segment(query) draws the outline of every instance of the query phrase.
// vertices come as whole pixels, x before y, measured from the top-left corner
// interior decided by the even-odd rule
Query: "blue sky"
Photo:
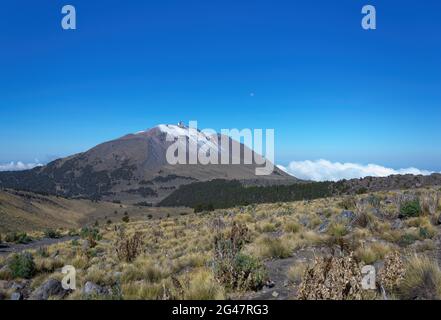
[[[175,1],[126,1],[40,0],[3,2],[0,11],[0,162],[45,160],[83,151],[101,142],[162,123],[197,120],[201,128],[275,128],[277,163],[286,164],[292,161],[323,159],[342,162],[373,163],[394,168],[415,167],[435,171],[441,171],[441,24],[441,1],[364,1],[352,0],[330,1],[321,0]],[[78,30],[65,32],[61,27],[61,7],[66,4],[76,5]],[[361,7],[372,3],[377,9],[377,31],[366,31],[361,28]]]

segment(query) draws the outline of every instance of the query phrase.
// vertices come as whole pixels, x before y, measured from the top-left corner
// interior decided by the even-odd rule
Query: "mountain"
[[[44,166],[25,171],[0,173],[0,187],[56,195],[60,195],[72,198],[82,198],[111,201],[121,201],[129,203],[140,203],[145,205],[156,204],[180,186],[194,182],[209,181],[215,179],[238,180],[248,185],[294,184],[297,180],[277,168],[269,176],[257,176],[255,171],[258,166],[254,161],[250,164],[243,164],[244,155],[249,151],[258,162],[262,157],[234,139],[227,138],[229,149],[219,143],[224,137],[217,133],[215,139],[195,129],[190,129],[181,125],[159,125],[149,130],[127,135],[115,140],[103,143],[85,152],[61,159],[56,160]],[[195,139],[199,146],[205,144],[213,152],[220,156],[228,151],[230,162],[234,160],[238,161],[242,164],[226,165],[180,164],[170,165],[166,159],[167,149],[173,144],[186,148],[185,159],[188,160],[195,155],[189,147],[189,142]],[[231,155],[234,148],[239,148],[241,155],[235,158]]]

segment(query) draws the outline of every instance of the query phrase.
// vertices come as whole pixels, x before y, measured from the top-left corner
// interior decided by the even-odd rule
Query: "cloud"
[[[367,176],[380,177],[384,177],[392,175],[401,174],[429,175],[435,172],[425,170],[421,170],[413,167],[404,169],[394,169],[375,164],[368,164],[366,165],[354,163],[349,163],[331,162],[327,160],[321,159],[319,160],[292,161],[287,167],[281,166],[277,166],[282,170],[300,179],[318,181],[336,181],[344,179],[362,178]]]
[[[42,166],[44,164],[42,164],[37,161],[34,163],[24,163],[20,161],[16,162],[12,162],[5,164],[0,164],[0,171],[19,171],[26,170],[34,168],[38,166]]]

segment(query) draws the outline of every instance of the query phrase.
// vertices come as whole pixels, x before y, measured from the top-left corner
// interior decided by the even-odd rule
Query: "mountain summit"
[[[0,173],[0,187],[66,196],[76,198],[100,199],[110,201],[122,201],[130,203],[137,203],[141,202],[155,204],[182,185],[198,181],[207,181],[215,179],[239,180],[246,184],[259,185],[293,183],[297,180],[277,168],[269,176],[256,176],[255,169],[260,166],[255,163],[246,165],[242,160],[239,164],[169,164],[166,157],[168,148],[175,142],[189,144],[190,140],[196,137],[198,143],[204,142],[208,148],[221,154],[226,151],[223,145],[216,143],[216,140],[196,129],[190,129],[181,124],[177,125],[159,125],[151,129],[124,136],[115,140],[103,143],[85,152],[56,160],[44,166],[25,171]],[[244,145],[230,138],[227,138],[230,151],[235,147],[240,148],[240,159],[247,152],[251,152],[256,160],[262,158]],[[190,159],[193,155],[188,147],[184,158]],[[217,133],[217,141],[221,141],[222,136]],[[231,152],[228,155],[232,161]]]

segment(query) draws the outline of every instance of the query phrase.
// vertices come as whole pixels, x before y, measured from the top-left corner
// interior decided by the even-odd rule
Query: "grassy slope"
[[[46,196],[34,194],[26,192],[6,191],[0,191],[0,232],[41,230],[47,228],[75,228],[97,221],[103,223],[110,219],[114,222],[120,221],[126,211],[133,220],[150,215],[159,216],[175,215],[183,212],[188,213],[189,209],[171,208],[157,210],[159,209],[116,204],[107,202],[93,202],[89,200],[73,200],[51,196]]]
[[[127,236],[139,231],[144,237],[144,244],[139,256],[132,262],[128,263],[120,260],[116,254],[115,249],[119,236],[113,225],[99,228],[103,238],[92,251],[83,251],[81,244],[62,243],[49,247],[49,253],[58,252],[57,258],[45,258],[34,252],[38,273],[32,281],[33,289],[51,277],[61,277],[55,266],[48,271],[48,266],[73,264],[77,269],[77,284],[81,289],[88,280],[110,288],[119,282],[122,295],[125,299],[164,299],[171,292],[174,297],[182,299],[207,299],[237,297],[268,298],[261,293],[239,292],[229,289],[215,280],[210,264],[213,258],[213,241],[217,225],[224,225],[228,230],[234,220],[246,224],[251,233],[251,240],[244,249],[245,253],[264,261],[276,281],[276,288],[284,287],[285,292],[283,298],[294,298],[303,271],[300,267],[312,263],[315,255],[321,255],[336,245],[335,238],[342,238],[350,245],[356,257],[368,264],[383,261],[387,253],[397,250],[405,257],[414,252],[440,259],[437,249],[439,243],[440,227],[432,223],[441,210],[441,192],[437,190],[421,190],[380,192],[373,196],[363,195],[271,204],[252,205],[207,213],[131,222],[124,225]],[[424,209],[420,217],[401,220],[402,226],[395,227],[398,216],[400,200],[407,192],[419,197],[423,208],[433,207],[433,211]],[[366,219],[365,224],[349,228],[345,222],[338,222],[343,209],[348,208]],[[76,290],[68,299],[82,299],[81,290]],[[320,233],[320,226],[326,221],[331,222],[326,231]],[[183,288],[176,287],[177,280]],[[7,262],[0,260],[0,267]],[[160,207],[151,209],[161,211]],[[288,284],[284,286],[285,278]]]

